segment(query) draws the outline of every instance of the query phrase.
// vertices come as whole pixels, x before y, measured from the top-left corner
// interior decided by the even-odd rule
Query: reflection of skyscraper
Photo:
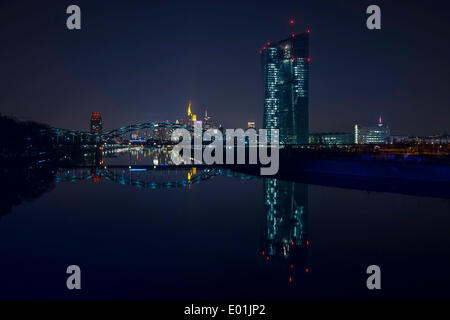
[[[92,134],[98,135],[102,134],[102,118],[100,113],[98,112],[93,112],[91,117],[90,124],[90,130]]]
[[[304,144],[308,143],[309,126],[309,113],[308,109],[309,87],[309,29],[307,33],[301,34],[292,34],[290,38],[277,42],[269,42],[263,47],[261,51],[264,86],[264,113],[263,128],[268,129],[279,129],[279,142],[285,144]],[[272,139],[269,131],[269,139]]]
[[[307,238],[307,230],[306,221],[308,197],[308,186],[304,184],[274,179],[264,179],[264,200],[266,216],[266,232],[265,243],[263,253],[269,259],[269,257],[287,262],[292,269],[297,265],[306,270],[306,249],[309,245],[309,241]]]

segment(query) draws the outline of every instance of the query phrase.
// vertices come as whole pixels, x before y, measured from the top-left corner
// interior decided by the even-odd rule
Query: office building
[[[309,137],[309,143],[312,144],[318,144],[339,145],[348,145],[353,144],[354,140],[354,137],[352,132],[338,132],[334,133],[311,133]]]
[[[389,143],[390,139],[390,131],[389,127],[382,123],[381,116],[377,125],[375,126],[363,126],[356,124],[354,127],[354,144],[382,144]]]
[[[100,113],[98,112],[93,112],[91,117],[90,124],[90,132],[93,134],[97,135],[101,135],[102,133],[102,118]]]
[[[279,129],[279,137],[271,137],[269,130],[268,137],[269,141],[278,138],[281,144],[307,144],[309,137],[309,112],[308,108],[309,94],[309,65],[311,60],[309,56],[309,29],[306,33],[300,34],[293,34],[287,39],[276,42],[268,42],[260,51],[262,63],[264,90],[264,107],[263,128],[268,129]]]

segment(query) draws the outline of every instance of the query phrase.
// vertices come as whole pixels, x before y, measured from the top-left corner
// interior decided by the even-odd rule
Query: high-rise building
[[[208,116],[208,114],[207,110],[205,110],[205,114],[203,124],[203,130],[208,130],[213,128],[213,125],[212,120],[210,116]]]
[[[390,139],[390,131],[389,127],[382,123],[381,115],[377,126],[363,126],[356,124],[354,127],[354,143],[359,144],[381,144],[388,143]]]
[[[190,99],[189,102],[187,115],[186,124],[192,127],[194,126],[196,121],[197,121],[197,117],[195,113],[194,115],[191,110],[191,104],[192,106]]]
[[[298,34],[291,34],[290,38],[277,42],[268,42],[261,50],[262,65],[264,86],[264,111],[263,128],[268,129],[279,129],[279,140],[281,144],[307,144],[309,136],[309,113],[308,109],[309,93],[309,65],[311,60],[309,56],[309,29],[306,33]],[[273,140],[276,137],[270,137],[270,132],[268,132],[269,140]]]
[[[91,117],[90,124],[90,132],[93,134],[97,135],[101,135],[102,133],[102,118],[100,113],[98,112],[93,112]]]

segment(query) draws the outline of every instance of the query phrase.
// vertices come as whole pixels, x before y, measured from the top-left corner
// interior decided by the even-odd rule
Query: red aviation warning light
[[[308,28],[307,33],[310,34],[311,32],[310,28],[309,30]]]
[[[295,23],[294,19],[291,19],[289,24],[290,28],[291,39],[292,38],[296,37],[295,36],[294,27],[293,29],[294,25],[294,21]]]

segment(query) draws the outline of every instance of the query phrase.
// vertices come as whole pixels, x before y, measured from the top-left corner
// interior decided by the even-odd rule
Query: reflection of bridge
[[[187,128],[187,125],[171,122],[147,122],[143,123],[138,123],[114,129],[103,133],[104,134],[98,135],[78,130],[63,129],[57,128],[45,129],[41,130],[41,136],[50,136],[50,139],[58,143],[77,144],[94,144],[100,142],[100,141],[107,142],[118,137],[141,130],[164,128],[168,129],[169,131],[181,128]]]
[[[172,188],[185,187],[212,179],[217,176],[224,174],[227,176],[236,177],[242,179],[251,179],[256,178],[245,174],[230,172],[219,168],[209,167],[198,167],[142,166],[114,166],[102,167],[87,166],[83,167],[63,168],[56,170],[56,182],[74,182],[86,180],[90,180],[97,183],[103,179],[115,182],[124,185],[130,185],[138,188],[153,189],[167,189]]]

